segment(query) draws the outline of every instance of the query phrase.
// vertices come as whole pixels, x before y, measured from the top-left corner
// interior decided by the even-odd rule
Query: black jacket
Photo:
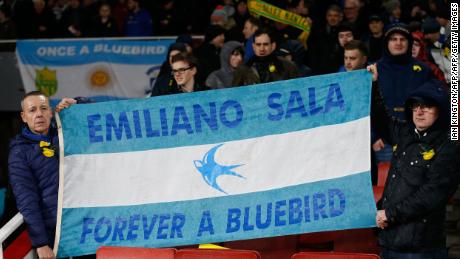
[[[394,150],[389,173],[382,198],[379,204],[379,209],[384,209],[390,225],[379,233],[379,244],[387,249],[404,252],[423,252],[446,247],[446,239],[444,231],[445,207],[449,198],[455,191],[459,183],[460,169],[459,161],[460,147],[456,141],[451,141],[446,118],[449,118],[448,105],[448,97],[439,83],[432,80],[420,87],[411,97],[431,98],[440,108],[439,117],[433,125],[424,132],[417,131],[412,122],[412,112],[409,107],[411,98],[406,102],[407,122],[403,122],[388,116],[378,88],[373,90],[372,119],[372,124],[379,134],[392,145]]]
[[[235,86],[242,86],[246,85],[270,82],[285,80],[291,79],[299,77],[298,67],[292,62],[276,56],[272,53],[271,55],[263,57],[259,57],[255,56],[250,59],[247,64],[243,64],[239,65],[234,74],[232,85]]]
[[[152,97],[157,96],[165,95],[176,94],[184,93],[180,87],[176,83],[173,77],[171,75],[171,79],[164,84],[159,84],[159,85],[154,87],[154,88],[151,95]],[[195,82],[193,92],[209,90],[205,85],[199,84]],[[166,81],[166,77],[165,77],[161,80],[165,79]]]

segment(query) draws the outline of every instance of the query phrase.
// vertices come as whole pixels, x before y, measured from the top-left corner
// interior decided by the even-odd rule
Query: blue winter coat
[[[33,247],[40,247],[46,245],[53,246],[55,233],[57,210],[58,191],[59,179],[58,171],[59,165],[58,138],[56,129],[51,128],[48,136],[38,135],[33,133],[26,127],[10,142],[9,165],[9,178],[19,211],[23,215],[28,228],[29,234]],[[44,147],[40,147],[40,140],[51,143],[47,148],[54,150],[54,154],[45,156],[44,151]]]
[[[384,47],[382,59],[377,62],[378,78],[378,83],[381,90],[386,105],[391,113],[390,115],[402,120],[404,120],[404,104],[410,93],[414,92],[419,87],[434,77],[433,73],[429,67],[423,63],[411,57],[411,52],[413,39],[410,33],[406,35],[409,43],[407,52],[405,54],[396,56],[391,55],[388,49],[388,42],[392,34],[398,32],[404,35],[404,33],[400,31],[405,29],[405,25],[399,24],[395,24],[387,31],[394,30],[391,32],[387,32],[384,39]],[[401,30],[397,27],[401,26]]]

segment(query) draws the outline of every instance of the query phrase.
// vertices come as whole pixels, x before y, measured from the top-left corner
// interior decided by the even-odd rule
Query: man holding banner
[[[20,133],[11,141],[9,159],[9,178],[19,212],[23,215],[33,247],[36,248],[37,254],[40,259],[51,259],[56,258],[52,249],[54,245],[56,223],[59,180],[59,143],[56,125],[52,120],[52,109],[49,103],[49,98],[39,91],[33,91],[26,94],[21,102],[22,111],[21,117],[25,125]],[[86,102],[84,98],[73,99],[65,98],[59,103],[56,112],[78,102]],[[93,257],[80,257],[84,259]]]
[[[57,130],[55,126],[51,126],[52,112],[48,98],[40,92],[36,91],[26,94],[21,103],[22,108],[21,117],[25,125],[20,134],[13,139],[10,146],[9,163],[9,177],[19,211],[23,216],[28,228],[29,235],[33,246],[37,251],[39,258],[54,258],[54,254],[51,248],[53,247],[55,233],[59,178],[59,164],[58,141]]]
[[[378,88],[373,88],[372,121],[373,126],[393,147],[393,153],[390,169],[383,194],[376,217],[376,225],[382,229],[379,234],[379,244],[383,247],[382,258],[386,259],[401,258],[447,258],[446,239],[444,228],[446,205],[449,199],[456,190],[460,181],[458,155],[460,151],[460,145],[449,139],[449,102],[448,95],[440,81],[432,79],[422,85],[410,95],[405,104],[407,122],[399,121],[394,117],[389,116]],[[376,66],[370,67],[376,76]]]

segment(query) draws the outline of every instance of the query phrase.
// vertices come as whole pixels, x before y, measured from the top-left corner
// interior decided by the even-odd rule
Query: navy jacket
[[[404,119],[404,104],[410,93],[414,92],[417,88],[434,77],[434,76],[430,68],[422,62],[421,62],[411,57],[411,52],[413,41],[411,33],[406,35],[408,42],[408,48],[405,54],[395,56],[390,53],[388,49],[388,43],[392,34],[397,32],[404,33],[400,31],[405,29],[405,26],[401,24],[395,24],[389,30],[394,30],[391,32],[387,32],[384,38],[384,44],[383,57],[377,63],[377,67],[379,76],[378,80],[378,84],[380,88],[386,105],[392,115],[402,120]],[[401,30],[397,29],[401,25]]]
[[[9,165],[9,178],[19,211],[23,215],[28,228],[33,247],[38,247],[46,245],[53,246],[55,233],[57,210],[58,191],[59,179],[59,157],[58,138],[56,129],[51,128],[48,136],[37,135],[33,133],[26,127],[10,142]],[[51,156],[49,151],[44,155],[44,147],[40,147],[40,141],[44,141],[50,143],[49,149],[54,150],[54,154]]]

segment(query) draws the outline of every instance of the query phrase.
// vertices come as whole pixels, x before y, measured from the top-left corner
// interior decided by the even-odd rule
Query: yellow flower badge
[[[271,73],[272,73],[276,71],[276,69],[275,65],[271,64],[270,63],[269,70]]]
[[[39,144],[40,148],[42,148],[42,154],[47,157],[53,157],[54,155],[54,150],[49,148],[48,148],[51,144],[50,142],[42,141],[40,141]]]
[[[443,51],[444,58],[445,56],[447,58],[450,54],[450,49],[447,47],[445,47]]]
[[[421,153],[423,157],[424,160],[429,160],[433,158],[435,154],[434,149],[431,149],[427,151]]]
[[[422,70],[421,66],[417,65],[414,65],[413,67],[413,71],[418,72],[422,71]]]
[[[49,157],[53,157],[54,155],[54,150],[44,147],[43,150],[43,152],[42,152],[44,156]]]
[[[397,144],[395,145],[393,145],[392,150],[394,153],[397,149]]]
[[[51,145],[51,143],[50,142],[42,141],[41,141],[40,140],[39,145],[42,149],[42,147],[47,147]]]

